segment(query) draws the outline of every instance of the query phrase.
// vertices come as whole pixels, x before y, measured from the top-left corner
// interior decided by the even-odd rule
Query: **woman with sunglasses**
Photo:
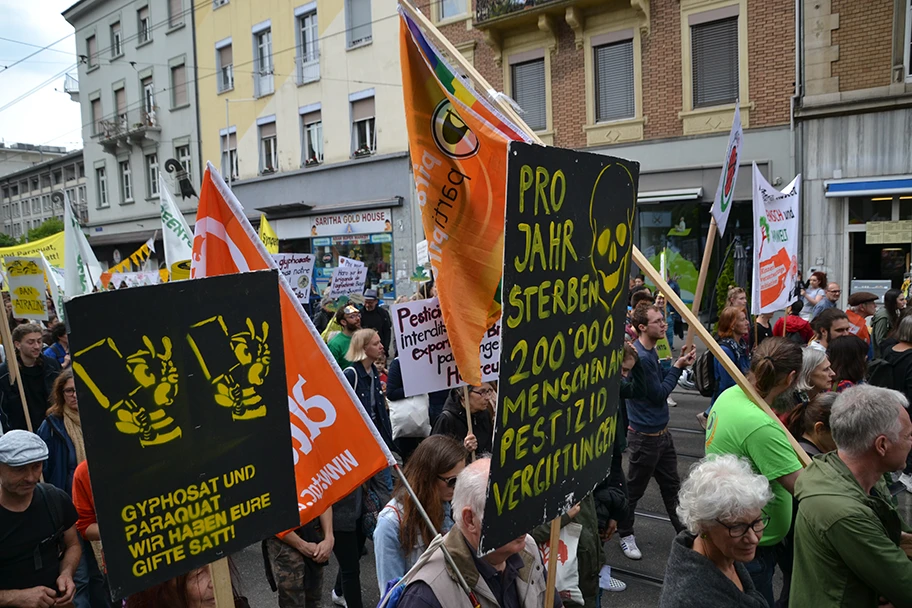
[[[434,530],[430,529],[402,483],[398,482],[392,499],[380,512],[373,538],[375,548],[377,579],[382,597],[385,593],[388,582],[398,580],[412,567],[437,533],[446,533],[454,525],[450,504],[458,475],[465,466],[468,454],[465,448],[453,438],[442,435],[426,438],[413,453],[404,468],[405,476],[434,526]]]
[[[495,384],[483,381],[479,386],[460,387],[452,389],[441,413],[434,425],[431,435],[447,435],[463,443],[466,450],[478,454],[491,453],[493,443],[493,414],[497,396]],[[464,398],[468,392],[468,403],[471,413],[472,433],[469,432]]]
[[[695,465],[682,485],[679,495],[678,516],[686,528],[674,540],[667,564],[659,608],[685,608],[709,606],[716,608],[767,608],[767,602],[756,588],[744,564],[753,560],[769,519],[762,510],[773,496],[766,476],[754,474],[748,461],[732,455],[710,455]]]

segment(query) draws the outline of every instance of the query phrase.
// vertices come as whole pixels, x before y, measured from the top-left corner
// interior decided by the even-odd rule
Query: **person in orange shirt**
[[[876,303],[879,297],[872,293],[863,291],[850,294],[848,301],[849,307],[846,312],[850,322],[850,333],[864,339],[870,346],[871,342],[870,334],[866,322],[866,318],[873,316],[876,311]]]

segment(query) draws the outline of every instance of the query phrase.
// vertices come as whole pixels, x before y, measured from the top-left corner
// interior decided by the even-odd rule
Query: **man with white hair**
[[[455,525],[445,537],[444,543],[458,569],[471,589],[475,599],[482,608],[539,608],[543,607],[546,585],[545,568],[534,540],[529,535],[523,535],[482,557],[477,557],[477,549],[480,541],[486,488],[490,469],[490,458],[480,458],[465,468],[458,476],[451,505]],[[470,607],[474,605],[447,564],[442,551],[438,550],[430,558],[411,578],[398,604],[398,608],[445,608]],[[555,593],[554,607],[561,606],[559,595]]]
[[[903,549],[912,543],[912,531],[897,513],[883,477],[885,473],[903,469],[912,445],[912,423],[906,410],[908,402],[900,392],[861,384],[840,394],[832,408],[830,426],[837,451],[815,458],[795,484],[795,496],[800,502],[795,527],[795,545],[790,607],[834,608],[847,606],[872,607],[884,604],[895,606],[912,606],[912,563]]]
[[[48,484],[39,484],[43,462],[48,458],[48,447],[38,435],[23,430],[13,430],[0,437],[0,606],[13,606],[19,608],[48,608],[52,606],[71,606],[76,590],[73,575],[82,555],[76,527],[77,515],[75,508],[66,493]]]

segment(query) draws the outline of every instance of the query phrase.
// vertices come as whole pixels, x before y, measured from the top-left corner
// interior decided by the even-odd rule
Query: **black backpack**
[[[876,358],[871,361],[868,366],[868,383],[874,386],[897,390],[897,381],[895,377],[894,367],[893,363],[881,358]]]
[[[789,332],[785,334],[785,338],[802,346],[806,345],[806,342],[802,336],[799,332]]]
[[[712,397],[715,393],[718,383],[717,379],[714,372],[714,357],[711,351],[708,349],[698,356],[693,365],[693,380],[696,387],[700,394],[705,397]]]

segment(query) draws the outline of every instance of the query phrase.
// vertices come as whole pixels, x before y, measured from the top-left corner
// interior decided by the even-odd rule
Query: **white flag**
[[[191,257],[193,242],[193,234],[173,198],[161,174],[159,174],[159,191],[161,195],[161,215],[166,264],[172,279],[183,278],[188,278],[189,268],[189,261]],[[186,263],[187,270],[175,269],[175,264]]]
[[[61,321],[65,321],[64,301],[65,293],[64,288],[62,283],[63,277],[60,276],[60,270],[51,266],[48,262],[43,251],[39,251],[43,264],[44,269],[51,295],[58,317]]]
[[[753,162],[753,187],[754,237],[752,295],[752,314],[771,313],[783,309],[795,301],[794,290],[798,268],[798,231],[800,212],[800,194],[801,178],[800,174],[781,191],[769,184]]]
[[[712,209],[712,215],[716,222],[720,235],[724,235],[734,195],[738,172],[743,138],[743,131],[740,116],[739,102],[736,102],[734,117],[727,150]]]
[[[65,292],[68,297],[73,297],[87,293],[91,293],[95,284],[100,280],[102,269],[88,243],[87,239],[71,209],[69,198],[65,193],[64,205],[65,245],[65,258],[64,262],[65,274]]]

